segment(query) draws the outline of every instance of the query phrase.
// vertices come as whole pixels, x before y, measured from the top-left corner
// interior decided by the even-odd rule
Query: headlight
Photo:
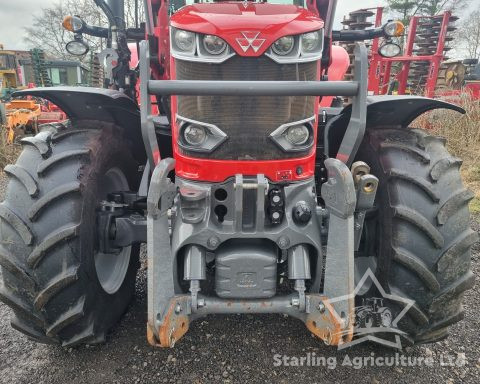
[[[310,133],[308,128],[304,125],[297,125],[295,126],[289,127],[285,133],[286,138],[291,144],[296,145],[302,145],[306,143],[308,141]]]
[[[401,47],[397,44],[388,42],[384,44],[378,49],[378,53],[382,56],[388,58],[395,57],[401,54]]]
[[[184,130],[183,135],[186,143],[192,146],[198,146],[205,142],[207,135],[205,128],[199,125],[192,124],[187,126]]]
[[[302,50],[305,52],[313,52],[317,50],[321,41],[321,38],[318,31],[314,32],[311,32],[301,35],[301,40]]]
[[[203,39],[203,45],[206,51],[209,53],[213,55],[219,55],[224,52],[227,46],[227,44],[224,40],[219,37],[212,35],[205,35]]]
[[[282,37],[273,43],[272,47],[272,50],[278,55],[283,56],[287,55],[292,52],[293,49],[295,45],[295,40],[293,36],[286,36]]]
[[[177,47],[181,50],[186,52],[190,52],[194,51],[195,47],[195,34],[192,32],[176,29],[174,35],[174,42]]]

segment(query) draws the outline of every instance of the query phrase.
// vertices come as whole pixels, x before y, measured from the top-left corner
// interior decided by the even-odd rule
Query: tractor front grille
[[[181,116],[191,119],[215,125],[228,135],[228,140],[211,153],[201,153],[182,150],[182,154],[192,157],[225,160],[269,160],[304,157],[310,152],[284,153],[269,137],[270,133],[283,124],[305,119],[313,116],[315,109],[315,97],[255,96],[248,97],[240,96],[178,96],[178,102],[177,113]],[[177,80],[229,80],[262,81],[309,81],[317,79],[317,62],[293,64],[278,64],[266,56],[255,58],[235,56],[221,64],[214,64],[185,61],[176,59],[175,65]]]

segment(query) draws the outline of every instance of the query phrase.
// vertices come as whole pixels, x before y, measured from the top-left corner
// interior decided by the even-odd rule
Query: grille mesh
[[[270,133],[283,124],[305,119],[314,115],[315,97],[255,96],[251,97],[235,96],[178,96],[178,114],[184,117],[216,125],[230,138],[212,153],[207,154],[185,151],[181,153],[192,157],[231,160],[271,160],[306,156],[309,152],[284,153],[269,137]],[[178,80],[209,80],[282,81],[306,81],[317,80],[317,63],[278,64],[267,57],[252,58],[236,56],[221,64],[213,64],[176,60],[176,76]]]

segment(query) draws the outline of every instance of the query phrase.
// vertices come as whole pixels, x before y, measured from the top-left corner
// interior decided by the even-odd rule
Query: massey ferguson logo
[[[244,36],[236,39],[236,40],[239,45],[245,53],[247,52],[249,48],[252,48],[255,53],[259,51],[259,50],[265,42],[267,40],[265,39],[258,38],[259,34],[260,36],[260,32],[242,32],[240,33]]]

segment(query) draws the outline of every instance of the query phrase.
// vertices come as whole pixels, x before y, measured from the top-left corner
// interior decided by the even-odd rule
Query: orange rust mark
[[[164,322],[166,324],[159,327],[159,339],[161,347],[173,347],[176,342],[185,335],[189,328],[189,319],[185,316],[176,317],[173,324],[170,323],[170,320]]]
[[[322,302],[325,306],[325,312],[321,316],[324,323],[329,325],[322,328],[313,320],[307,319],[306,323],[307,329],[329,345],[338,345],[352,340],[353,336],[353,324],[349,325],[347,333],[343,332],[342,325],[333,314],[335,311],[333,307],[326,299],[322,299]]]
[[[189,320],[188,316],[175,314],[175,308],[177,303],[174,299],[170,304],[168,312],[162,325],[158,329],[158,339],[156,336],[151,324],[147,323],[147,339],[150,345],[164,348],[173,347],[175,343],[185,335],[189,328]]]
[[[159,342],[161,347],[172,347],[179,339],[185,335],[189,328],[189,320],[187,316],[181,315],[175,316],[175,312],[176,301],[171,302],[171,303],[167,314],[162,325],[158,328]]]

